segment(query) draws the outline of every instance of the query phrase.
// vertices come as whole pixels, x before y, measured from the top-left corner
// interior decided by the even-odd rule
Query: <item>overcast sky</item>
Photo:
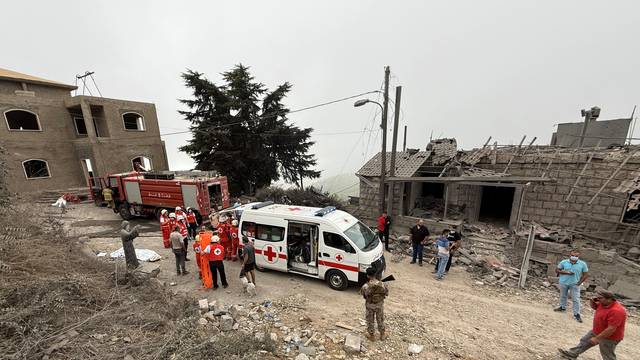
[[[180,73],[188,68],[203,72],[216,83],[222,73],[238,63],[249,65],[257,80],[272,88],[287,80],[294,86],[286,102],[292,110],[380,88],[385,64],[391,66],[391,95],[398,84],[403,87],[400,129],[408,125],[408,147],[424,148],[430,137],[455,137],[462,148],[480,146],[490,135],[501,144],[517,143],[523,135],[538,137],[539,144],[548,144],[555,123],[581,120],[579,110],[597,105],[602,108],[601,119],[627,117],[639,101],[640,1],[232,1],[220,2],[170,1],[6,1],[2,8],[0,67],[72,84],[76,74],[92,70],[104,96],[156,103],[162,133],[186,129],[188,124],[179,116],[177,99],[190,96],[180,80]],[[324,176],[355,172],[380,146],[375,104],[355,109],[352,100],[290,115],[299,126],[314,127],[315,153]],[[192,160],[176,149],[188,139],[188,135],[165,136],[171,170],[192,168]]]

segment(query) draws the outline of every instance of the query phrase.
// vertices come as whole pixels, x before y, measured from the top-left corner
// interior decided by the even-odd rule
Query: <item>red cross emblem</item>
[[[339,254],[338,253],[335,257],[335,259],[339,262],[341,262],[343,259],[343,257]]]
[[[301,210],[300,208],[296,207],[291,208],[291,207],[287,209],[290,211],[297,211]]]
[[[214,254],[218,256],[222,254],[222,251],[219,247],[214,250]]]
[[[277,261],[278,257],[278,253],[274,251],[273,247],[271,246],[267,246],[263,252],[263,255],[268,259],[266,260],[270,263],[274,263]]]

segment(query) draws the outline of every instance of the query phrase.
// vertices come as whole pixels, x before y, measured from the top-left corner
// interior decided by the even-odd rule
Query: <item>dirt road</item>
[[[399,263],[388,262],[387,273],[393,273],[397,280],[389,284],[390,295],[385,304],[385,310],[390,339],[385,342],[365,342],[367,359],[405,358],[407,346],[412,343],[424,345],[424,351],[415,358],[430,359],[559,359],[556,348],[573,346],[590,328],[592,313],[590,309],[583,311],[584,324],[574,321],[570,313],[556,313],[552,311],[557,295],[552,290],[536,291],[522,291],[477,285],[462,267],[454,267],[442,283],[433,279],[431,266],[420,267],[408,264],[409,258]],[[362,332],[363,302],[355,287],[343,292],[332,291],[320,280],[273,272],[258,273],[258,296],[250,300],[242,293],[238,278],[239,263],[227,262],[226,267],[229,289],[203,291],[198,280],[195,261],[186,263],[192,275],[176,277],[173,256],[168,249],[164,249],[155,224],[142,220],[147,232],[135,241],[136,247],[154,250],[164,258],[158,262],[161,269],[159,279],[175,286],[167,286],[170,291],[190,293],[195,298],[217,299],[229,304],[266,299],[277,299],[296,294],[309,300],[305,309],[286,321],[293,323],[298,322],[298,315],[311,317],[315,328],[335,329],[335,322],[347,323]],[[104,232],[118,224],[118,217],[107,210],[82,205],[72,210],[67,216],[71,231],[80,234]],[[625,340],[618,347],[619,359],[637,360],[640,347],[640,330],[636,313],[627,324]],[[104,237],[91,238],[88,244],[94,251],[110,252],[120,247],[119,237]],[[592,349],[580,359],[600,359],[597,349]],[[93,222],[87,220],[99,220],[108,222]]]

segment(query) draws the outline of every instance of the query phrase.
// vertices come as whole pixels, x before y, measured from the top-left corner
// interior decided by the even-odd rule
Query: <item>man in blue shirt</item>
[[[587,263],[579,259],[580,252],[577,250],[572,250],[568,259],[563,259],[558,265],[555,271],[559,275],[560,297],[560,306],[553,311],[562,312],[566,310],[567,299],[569,291],[571,291],[574,317],[580,324],[582,321],[580,314],[580,286],[588,277],[588,268]]]

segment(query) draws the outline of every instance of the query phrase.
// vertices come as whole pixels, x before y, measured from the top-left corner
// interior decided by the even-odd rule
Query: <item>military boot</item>
[[[374,340],[375,342],[375,334],[371,333],[367,333],[367,336],[366,334],[367,339],[373,342]]]
[[[385,332],[380,332],[380,340],[383,341],[387,339],[387,336]]]

